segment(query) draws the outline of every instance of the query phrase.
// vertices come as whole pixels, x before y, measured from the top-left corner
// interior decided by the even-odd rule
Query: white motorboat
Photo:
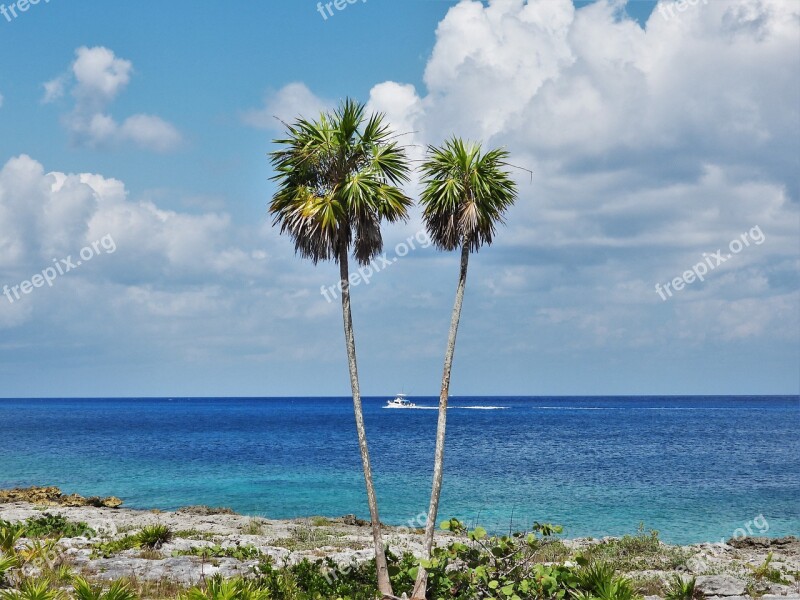
[[[415,404],[407,400],[405,394],[397,394],[395,398],[387,401],[385,408],[414,408],[417,406]]]

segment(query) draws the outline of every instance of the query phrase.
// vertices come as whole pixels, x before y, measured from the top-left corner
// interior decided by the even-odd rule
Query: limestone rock
[[[736,596],[743,596],[745,593],[745,583],[739,579],[729,575],[714,575],[710,576],[701,576],[697,578],[696,585],[696,589],[702,593],[707,597],[716,596],[723,596],[727,597]]]
[[[35,486],[28,488],[16,488],[8,490],[0,490],[0,503],[25,502],[37,505],[52,506],[81,507],[86,506],[116,508],[123,504],[122,500],[113,496],[105,498],[95,497],[85,498],[77,494],[64,495],[59,487],[51,486],[42,487]]]

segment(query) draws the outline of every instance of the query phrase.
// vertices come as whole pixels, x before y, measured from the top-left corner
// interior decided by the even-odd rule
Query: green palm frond
[[[51,589],[48,580],[24,580],[16,590],[8,590],[4,591],[0,590],[0,600],[60,600],[64,597],[60,591]]]
[[[364,265],[382,251],[381,221],[393,222],[406,219],[411,201],[398,187],[409,179],[409,165],[404,149],[391,139],[392,133],[379,112],[366,118],[364,105],[348,98],[333,113],[324,113],[315,121],[300,119],[288,125],[286,137],[274,141],[280,147],[270,154],[278,186],[269,207],[275,225],[292,238],[297,253],[314,261],[340,260],[343,246],[347,251],[353,246],[353,255]]]
[[[73,583],[74,593],[76,600],[100,600],[102,596],[102,588],[99,586],[91,586],[87,580],[78,576]]]
[[[15,551],[15,547],[20,538],[24,536],[25,532],[25,528],[21,525],[7,524],[0,526],[0,550],[8,554],[13,554]]]
[[[270,596],[267,590],[260,589],[251,581],[247,581],[240,577],[225,580],[218,575],[208,579],[206,590],[196,587],[192,588],[181,597],[181,600],[269,600]]]
[[[441,147],[429,147],[428,156],[422,167],[425,188],[422,194],[423,217],[434,244],[442,250],[453,250],[466,244],[471,251],[477,251],[483,244],[491,245],[498,225],[504,222],[504,214],[513,204],[517,196],[516,185],[507,169],[508,152],[500,148],[483,153],[480,144],[466,143],[458,138],[451,138]]]
[[[673,573],[667,585],[665,596],[666,600],[692,600],[696,594],[696,577],[684,579],[679,573]]]
[[[19,561],[17,557],[13,555],[0,554],[0,588],[4,585],[7,577],[13,568],[19,566]]]
[[[137,597],[135,593],[125,581],[121,580],[114,581],[110,586],[108,590],[104,592],[102,586],[92,586],[85,578],[76,577],[73,584],[75,600],[136,600]]]

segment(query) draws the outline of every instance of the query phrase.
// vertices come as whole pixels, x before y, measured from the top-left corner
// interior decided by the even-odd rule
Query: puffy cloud
[[[624,15],[623,2],[601,0],[577,10],[569,0],[464,0],[451,8],[437,29],[435,46],[425,71],[426,94],[404,83],[385,82],[372,87],[369,106],[386,112],[398,131],[415,131],[415,149],[456,134],[511,149],[514,164],[534,170],[533,178],[519,169],[520,197],[493,249],[485,253],[492,266],[479,274],[484,293],[504,305],[501,315],[537,307],[530,332],[554,324],[573,331],[576,344],[654,345],[657,337],[641,333],[658,329],[665,335],[694,327],[694,336],[729,340],[747,336],[800,336],[796,323],[785,329],[781,317],[793,299],[785,284],[797,259],[800,135],[800,104],[794,75],[799,67],[800,5],[790,0],[736,0],[683,5],[662,0],[644,28]],[[655,283],[668,281],[756,225],[766,234],[764,245],[750,247],[709,276],[664,304],[654,290]],[[763,306],[756,324],[748,324],[753,306]],[[709,318],[715,310],[725,318]]]
[[[741,0],[697,4],[667,20],[656,9],[644,29],[620,14],[620,3],[601,0],[576,11],[570,0],[495,0],[487,4],[465,0],[450,10],[438,28],[436,44],[424,75],[429,93],[406,100],[409,91],[394,83],[379,84],[372,91],[372,104],[392,114],[400,97],[409,105],[399,122],[414,118],[424,141],[438,141],[454,133],[509,145],[518,153],[526,153],[575,172],[631,168],[647,169],[651,175],[681,180],[701,173],[701,164],[722,162],[731,166],[756,166],[788,186],[797,199],[797,156],[800,113],[795,102],[794,74],[800,64],[796,50],[800,7],[790,0]],[[669,1],[658,8],[674,6]]]
[[[109,106],[129,84],[134,67],[130,61],[118,57],[110,49],[103,47],[81,47],[76,50],[76,58],[69,71],[43,84],[45,92],[42,101],[48,104],[63,97],[67,87],[71,85],[71,94],[75,102],[73,109],[63,120],[67,128],[73,135],[76,142],[93,147],[102,147],[131,142],[142,148],[160,152],[167,152],[175,149],[181,144],[182,136],[175,126],[156,116],[144,114],[136,114],[127,118],[120,124],[110,115],[105,112]]]
[[[99,374],[101,388],[112,383],[104,375],[115,371],[114,384],[136,389],[152,385],[154,392],[161,384],[150,374],[168,364],[172,375],[199,382],[192,372],[204,379],[212,373],[245,381],[253,369],[277,380],[296,367],[293,356],[312,353],[320,365],[334,361],[324,341],[304,345],[302,350],[286,350],[285,340],[296,334],[298,320],[320,321],[318,340],[336,340],[337,322],[317,309],[326,302],[318,294],[319,272],[286,267],[291,258],[275,259],[274,236],[265,237],[266,223],[254,228],[233,224],[227,214],[216,212],[193,214],[165,209],[151,201],[132,198],[123,182],[97,174],[46,172],[41,162],[23,154],[0,166],[0,330],[3,382],[19,377],[18,365],[31,363],[33,369],[48,368],[48,381],[58,380],[59,393],[78,382],[99,379],[76,377],[76,370],[87,369]],[[44,285],[15,301],[13,289],[53,265],[53,258],[79,260],[81,250],[104,238],[113,244],[100,245],[94,258],[54,279],[53,286]],[[43,389],[26,377],[17,394]],[[209,393],[205,383],[198,383],[197,393]]]
[[[113,51],[103,47],[96,47],[92,48],[82,47],[76,50],[76,59],[72,65],[72,70],[76,84],[71,92],[80,103],[95,104],[101,107],[105,106],[116,98],[128,85],[133,67],[130,61],[116,57]]]
[[[45,91],[41,101],[44,105],[55,101],[63,97],[65,92],[65,87],[68,82],[69,77],[67,73],[42,84]]]
[[[244,123],[253,127],[275,131],[282,130],[283,126],[280,121],[291,122],[299,116],[307,118],[315,118],[320,112],[333,108],[333,103],[318,97],[312,93],[306,85],[302,83],[295,82],[287,85],[276,92],[269,92],[264,96],[264,107],[247,111],[242,114],[242,119]]]
[[[171,124],[156,116],[140,114],[127,118],[119,129],[119,135],[124,139],[128,139],[145,148],[151,148],[157,151],[166,152],[178,146],[181,142],[181,136],[178,130]]]
[[[46,173],[42,164],[23,154],[8,161],[0,171],[0,272],[4,284],[18,283],[49,266],[53,260],[77,255],[81,249],[107,236],[114,241],[113,260],[95,261],[92,266],[75,273],[76,278],[111,282],[125,286],[153,286],[194,285],[211,282],[220,285],[227,281],[252,279],[264,273],[266,254],[258,247],[241,247],[242,231],[233,227],[229,216],[223,213],[188,214],[165,210],[148,201],[131,201],[122,182],[95,174]],[[14,319],[6,318],[7,324],[19,322],[19,312]]]

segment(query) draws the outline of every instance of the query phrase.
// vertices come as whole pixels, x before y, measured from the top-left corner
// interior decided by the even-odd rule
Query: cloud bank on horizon
[[[370,109],[382,111],[404,137],[414,158],[453,133],[511,150],[521,194],[494,246],[474,259],[454,379],[455,394],[662,393],[800,393],[800,242],[800,4],[789,0],[725,0],[697,3],[680,12],[654,11],[644,27],[624,15],[624,2],[603,0],[577,9],[570,0],[462,0],[436,26],[435,43],[424,67],[424,90],[404,81],[374,81],[368,99]],[[347,394],[338,310],[318,293],[334,274],[333,267],[315,269],[294,258],[290,243],[272,230],[262,208],[262,222],[244,222],[224,210],[180,210],[161,206],[143,190],[131,193],[128,183],[97,173],[69,173],[24,152],[7,158],[0,170],[0,285],[15,284],[105,235],[114,236],[116,252],[12,304],[0,295],[0,373],[11,395],[78,394]],[[456,274],[456,258],[420,248],[356,293],[356,327],[367,393],[389,393],[402,384],[416,394],[434,393]],[[134,93],[136,57],[104,46],[81,46],[64,74],[42,83],[42,102],[62,110],[61,123],[74,145],[106,152],[132,145],[140,151],[179,155],[187,139],[201,137],[148,112],[111,116],[122,92]],[[274,90],[229,109],[230,119],[273,136],[285,121],[332,107],[336,101],[319,94],[298,65],[296,80],[263,86]],[[665,301],[656,291],[721,250],[727,256],[700,281],[680,287]],[[386,231],[388,249],[420,229],[418,214],[409,224]],[[731,252],[733,242],[756,228],[764,239]],[[56,378],[36,381],[33,374],[46,372]]]

